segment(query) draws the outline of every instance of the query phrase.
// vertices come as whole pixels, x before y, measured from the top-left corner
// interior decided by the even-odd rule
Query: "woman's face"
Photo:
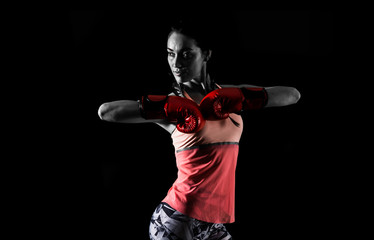
[[[179,33],[173,32],[168,39],[167,43],[168,61],[171,70],[177,82],[181,83],[189,81],[193,79],[200,80],[201,71],[204,64],[205,55],[203,54],[201,50],[196,44],[195,40],[184,35]]]

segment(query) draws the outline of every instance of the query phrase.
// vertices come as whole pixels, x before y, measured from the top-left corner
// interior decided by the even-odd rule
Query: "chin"
[[[175,80],[179,83],[185,83],[191,81],[192,79],[188,77],[181,77],[175,76]]]

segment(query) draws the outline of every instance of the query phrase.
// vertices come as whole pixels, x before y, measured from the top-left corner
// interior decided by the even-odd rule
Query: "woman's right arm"
[[[118,101],[108,102],[103,104],[99,107],[98,114],[100,119],[111,122],[128,123],[137,123],[156,122],[160,119],[155,119],[147,120],[142,117],[140,113],[139,106],[139,102],[132,100],[120,100]]]
[[[142,117],[140,112],[139,105],[139,101],[129,100],[118,100],[120,101],[115,101],[102,104],[99,108],[98,113],[100,119],[110,122],[127,123],[151,123],[151,122],[155,123],[170,133],[174,131],[177,125],[168,121],[164,119],[150,119],[148,120]]]

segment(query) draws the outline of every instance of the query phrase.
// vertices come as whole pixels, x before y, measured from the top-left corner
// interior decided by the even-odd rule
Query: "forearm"
[[[138,123],[153,122],[157,122],[157,120],[147,120],[142,117],[140,113],[139,106],[139,102],[132,100],[120,100],[118,101],[108,102],[103,104],[99,107],[98,114],[101,119],[107,121],[111,122],[130,123]]]
[[[296,88],[291,87],[279,86],[276,86],[272,87],[265,87],[266,92],[267,90],[268,97],[268,101],[266,106],[264,107],[278,107],[285,106],[297,103],[301,96],[299,92]]]
[[[271,87],[265,87],[265,89],[268,95],[268,98],[267,103],[265,107],[278,107],[285,106],[297,103],[301,96],[299,92],[296,88],[284,86],[275,86]],[[258,86],[246,84],[242,84],[240,85],[222,85],[222,87],[226,88],[230,87],[247,88],[258,88],[262,86]]]

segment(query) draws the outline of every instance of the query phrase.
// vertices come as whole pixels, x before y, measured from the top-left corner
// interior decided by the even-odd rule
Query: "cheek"
[[[194,73],[194,75],[200,74],[200,72],[202,68],[202,61],[196,61],[191,65],[191,69]]]
[[[173,61],[169,58],[167,59],[169,67],[172,71],[173,67]]]

